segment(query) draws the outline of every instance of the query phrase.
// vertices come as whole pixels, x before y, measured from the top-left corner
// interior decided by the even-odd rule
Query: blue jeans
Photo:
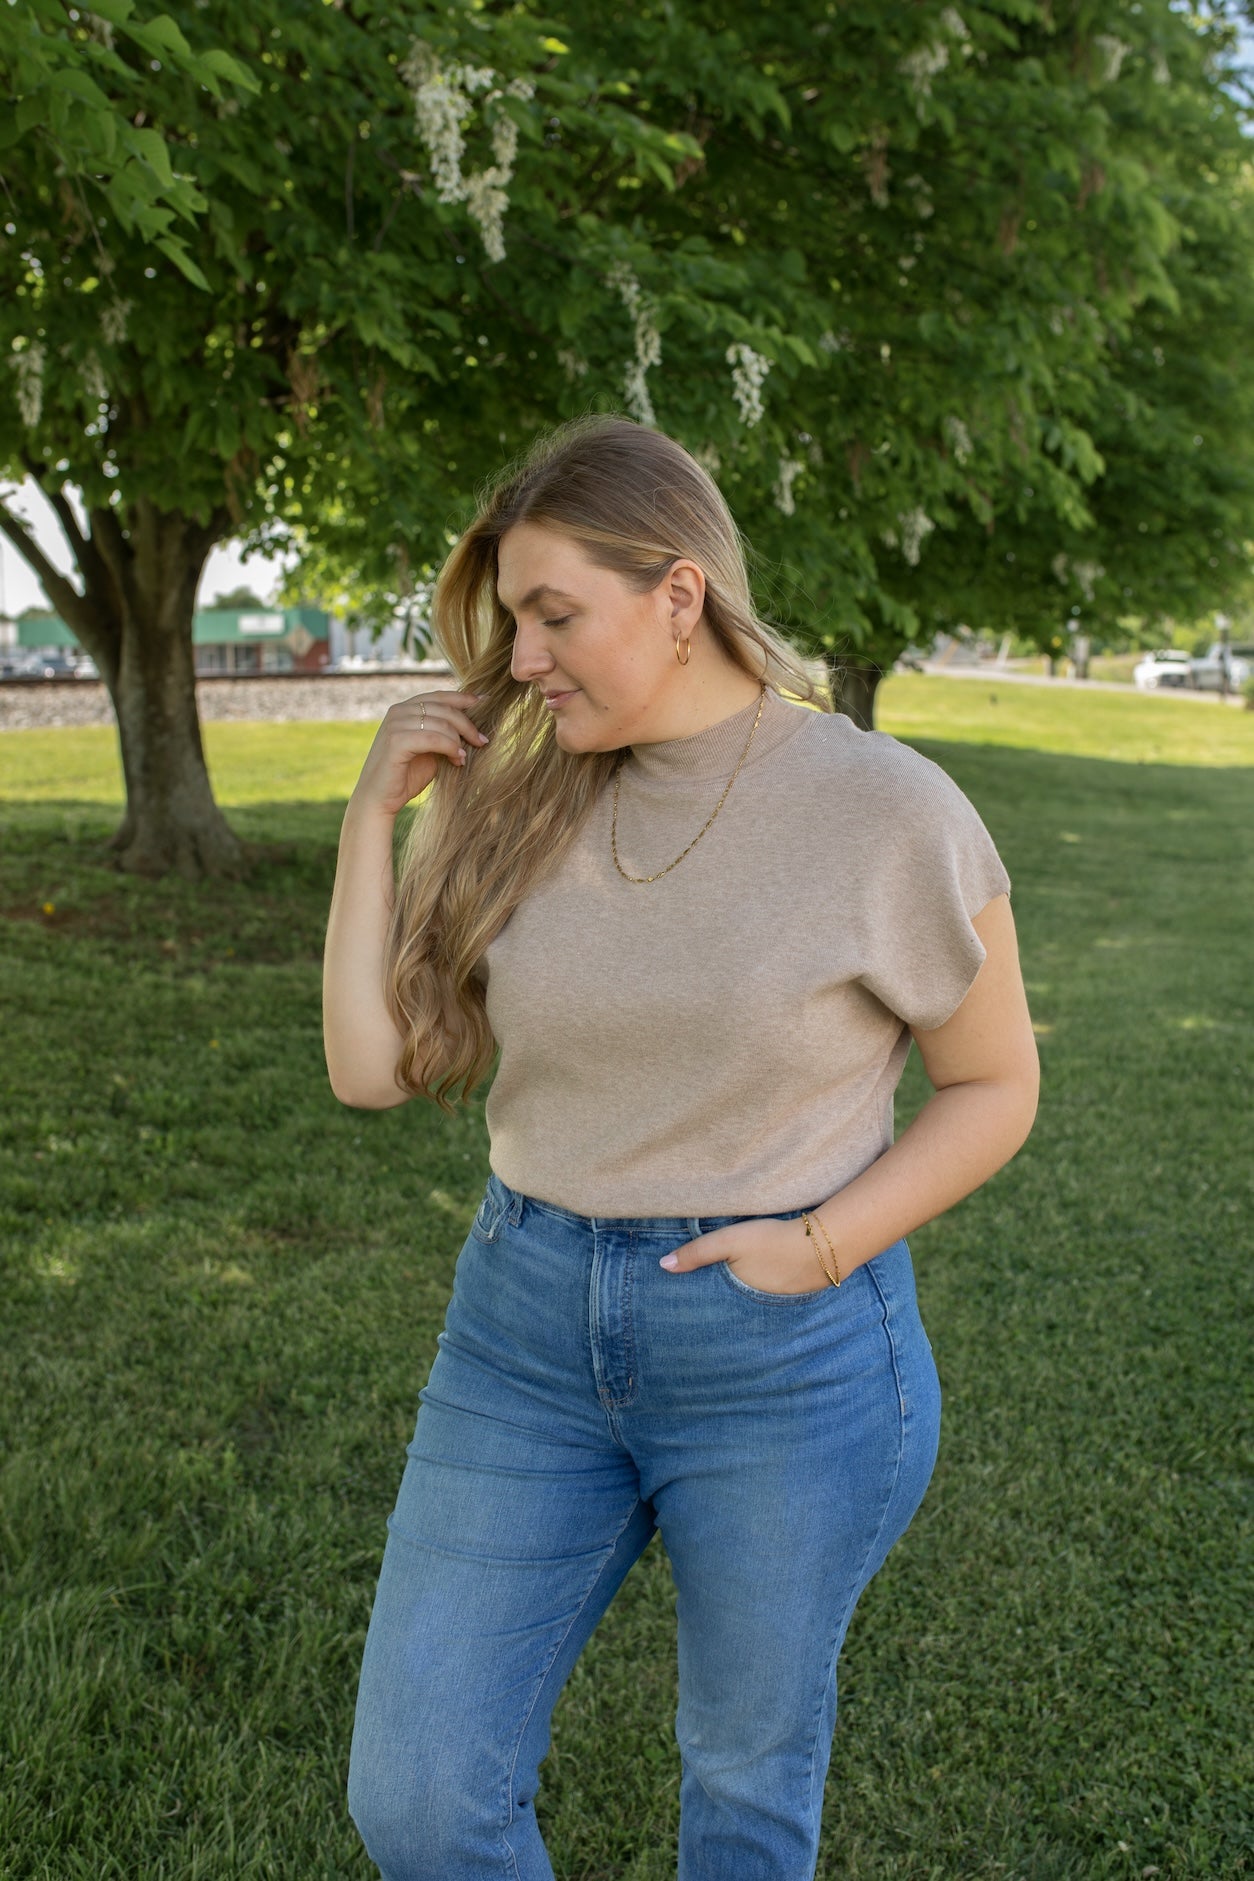
[[[794,1295],[751,1289],[723,1261],[674,1276],[657,1266],[663,1252],[743,1217],[590,1218],[511,1190],[493,1172],[457,1262],[454,1290],[419,1413],[389,1531],[361,1669],[348,1787],[350,1813],[385,1881],[553,1881],[533,1807],[554,1704],[586,1641],[656,1528],[660,1531],[677,1588],[679,1702],[675,1725],[681,1756],[679,1881],[810,1881],[816,1864],[821,1807],[836,1715],[836,1661],[856,1600],[914,1514],[932,1473],[939,1435],[939,1386],[930,1346],[918,1314],[910,1253],[902,1239],[832,1286]]]

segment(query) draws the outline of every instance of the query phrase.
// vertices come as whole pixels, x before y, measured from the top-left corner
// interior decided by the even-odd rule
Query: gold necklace
[[[650,882],[669,872],[686,856],[710,827],[717,816],[746,757],[762,714],[767,690],[763,686],[754,722],[739,761],[714,811],[704,827],[680,855],[666,868],[651,875],[638,878],[627,875],[619,861],[616,843],[616,829],[619,799],[620,774],[624,760],[616,767],[611,837],[613,860],[620,875],[627,881],[639,884]]]

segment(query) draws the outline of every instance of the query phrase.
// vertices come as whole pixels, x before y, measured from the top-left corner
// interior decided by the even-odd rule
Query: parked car
[[[1137,663],[1132,672],[1133,683],[1139,688],[1151,690],[1166,687],[1182,688],[1194,686],[1193,662],[1187,653],[1170,648],[1147,653]]]
[[[74,677],[77,663],[76,656],[68,651],[56,649],[43,655],[34,668],[35,676],[47,678]]]
[[[0,678],[20,677],[26,670],[29,664],[29,656],[21,650],[9,650],[0,655]]]
[[[1254,676],[1254,643],[1234,644],[1226,647],[1221,643],[1214,643],[1204,655],[1193,659],[1191,663],[1194,684],[1197,688],[1219,691],[1223,689],[1222,682],[1225,654],[1228,668],[1227,687],[1228,691],[1238,691],[1247,679]]]

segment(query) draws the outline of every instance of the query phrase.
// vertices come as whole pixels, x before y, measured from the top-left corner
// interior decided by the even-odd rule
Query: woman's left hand
[[[669,1271],[681,1274],[718,1261],[727,1261],[738,1279],[755,1290],[782,1294],[812,1292],[831,1285],[818,1262],[801,1218],[784,1221],[769,1217],[735,1223],[699,1237],[664,1256],[660,1264]]]

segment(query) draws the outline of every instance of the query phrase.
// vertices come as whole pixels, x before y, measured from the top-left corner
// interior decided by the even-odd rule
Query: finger
[[[439,709],[445,707],[450,697],[473,696],[469,695],[447,695],[441,694],[434,700],[429,697],[415,701],[420,731],[439,721],[450,724],[460,737],[470,740],[477,747],[489,742],[488,735],[481,730],[467,712],[450,708],[446,711]]]
[[[666,1270],[672,1272],[687,1272],[727,1258],[728,1249],[718,1242],[717,1232],[688,1243],[662,1257],[659,1263]]]

